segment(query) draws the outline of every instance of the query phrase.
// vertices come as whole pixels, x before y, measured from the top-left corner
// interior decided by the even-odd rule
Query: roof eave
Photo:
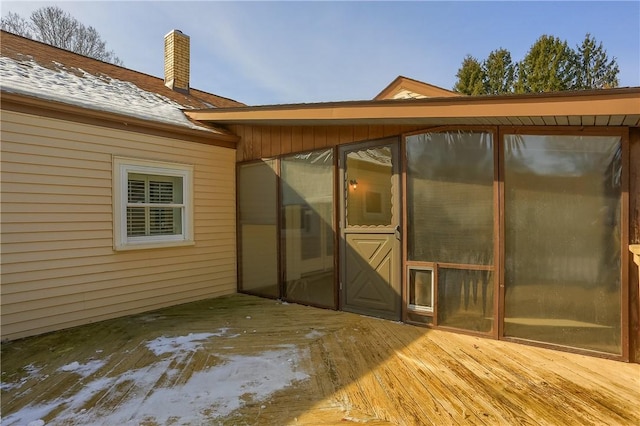
[[[637,116],[640,121],[640,88],[625,88],[599,91],[592,91],[501,96],[459,97],[398,100],[334,102],[330,103],[263,106],[255,107],[231,108],[185,111],[186,115],[197,121],[221,124],[320,125],[361,124],[370,123],[389,124],[441,120],[499,120],[514,117],[599,116]]]
[[[135,132],[145,133],[172,138],[180,138],[195,142],[235,149],[239,137],[224,130],[212,128],[200,130],[192,128],[173,125],[100,110],[95,110],[61,102],[0,90],[2,109],[34,115],[38,115],[113,128]]]

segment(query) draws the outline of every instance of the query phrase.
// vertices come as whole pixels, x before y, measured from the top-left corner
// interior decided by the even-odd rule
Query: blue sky
[[[193,87],[253,105],[371,99],[396,77],[402,75],[450,89],[455,84],[457,71],[465,55],[470,54],[481,60],[493,50],[502,47],[510,51],[515,62],[522,59],[535,41],[543,34],[559,37],[575,48],[589,32],[604,45],[610,57],[615,57],[620,67],[620,86],[640,86],[640,1],[506,2],[453,1],[373,2],[318,2],[172,1],[104,1],[12,2],[3,0],[0,5],[2,17],[11,11],[26,17],[34,10],[45,5],[58,5],[84,23],[95,27],[111,49],[123,60],[126,67],[159,77],[163,76],[163,36],[173,29],[178,29],[191,37],[191,83]]]

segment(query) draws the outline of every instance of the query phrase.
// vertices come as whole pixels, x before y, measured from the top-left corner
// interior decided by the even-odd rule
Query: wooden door
[[[401,255],[400,232],[400,198],[398,168],[398,144],[395,138],[342,147],[340,154],[341,198],[341,260],[340,305],[342,310],[395,320],[399,320],[401,312],[401,291],[400,268]]]

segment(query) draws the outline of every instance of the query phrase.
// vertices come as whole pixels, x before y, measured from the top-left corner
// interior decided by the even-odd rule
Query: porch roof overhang
[[[621,126],[640,127],[640,87],[517,95],[444,97],[420,99],[380,100],[256,106],[250,107],[206,109],[183,111],[190,119],[215,125],[235,124],[252,125],[279,125],[283,126],[388,124],[393,125],[504,125],[515,126],[530,125],[565,126]]]

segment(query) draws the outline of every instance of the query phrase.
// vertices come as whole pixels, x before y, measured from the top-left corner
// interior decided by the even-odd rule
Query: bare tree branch
[[[111,51],[107,50],[106,45],[95,28],[86,26],[68,13],[56,6],[48,6],[35,10],[30,16],[30,22],[15,13],[9,13],[1,22],[2,29],[25,37],[30,38],[73,52],[117,65],[123,65],[122,61]]]
[[[0,28],[5,31],[9,32],[28,38],[33,38],[30,27],[30,23],[22,17],[15,13],[9,12],[6,17],[2,18],[0,21]]]

